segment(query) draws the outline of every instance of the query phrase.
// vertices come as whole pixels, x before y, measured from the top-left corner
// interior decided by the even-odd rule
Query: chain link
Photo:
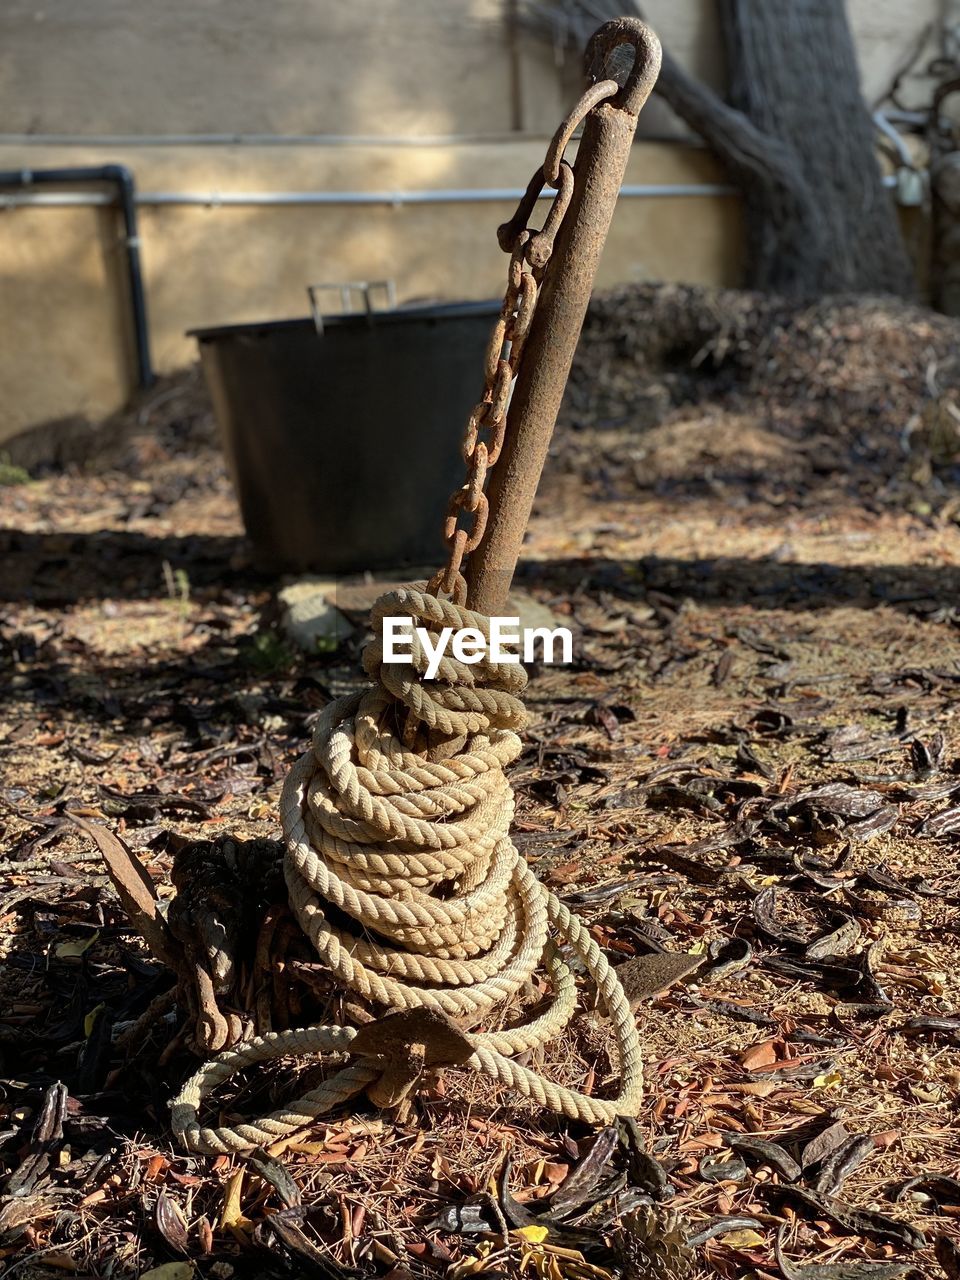
[[[462,570],[464,558],[477,549],[483,538],[489,515],[489,504],[484,489],[489,471],[498,461],[505,439],[509,401],[536,309],[540,287],[552,255],[555,239],[572,199],[574,183],[573,168],[562,157],[571,137],[591,109],[620,92],[617,82],[608,79],[588,88],[557,130],[549,146],[543,166],[533,175],[513,217],[498,229],[498,243],[510,256],[504,299],[484,357],[484,383],[481,398],[468,417],[461,451],[467,468],[465,483],[450,496],[442,532],[447,552],[446,564],[427,583],[428,593],[449,595],[458,605],[466,604],[467,586]],[[526,225],[545,185],[557,191],[541,230],[532,232]]]

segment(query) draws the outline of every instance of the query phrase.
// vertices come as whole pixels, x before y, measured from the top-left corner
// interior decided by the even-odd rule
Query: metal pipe
[[[506,131],[482,134],[403,135],[227,134],[222,133],[139,135],[97,135],[0,133],[0,146],[132,147],[197,146],[280,146],[413,148],[459,145],[500,145],[504,143],[542,143],[548,141],[547,135],[532,131]],[[645,138],[646,142],[664,143],[690,150],[707,150],[707,146],[695,138],[679,138],[669,135]]]
[[[893,123],[900,123],[922,129],[929,123],[929,110],[908,110],[889,107],[884,109],[883,113],[887,120]]]
[[[876,127],[892,144],[895,148],[902,165],[911,169],[916,167],[913,157],[904,139],[885,114],[878,110],[873,113],[873,121]]]
[[[140,192],[134,201],[138,207],[181,206],[223,207],[328,205],[333,206],[369,205],[390,206],[442,204],[463,204],[518,201],[524,193],[521,188],[464,188],[403,191],[363,191],[199,192]],[[715,183],[631,184],[621,186],[620,198],[717,197],[738,195],[738,189],[731,185]],[[39,207],[92,207],[111,203],[110,197],[64,193],[55,195],[5,196],[0,192],[0,208]],[[540,199],[552,199],[554,192],[542,192]]]
[[[103,202],[119,205],[123,220],[129,294],[133,320],[139,385],[146,390],[155,380],[151,361],[145,296],[141,266],[134,179],[130,169],[117,163],[93,167],[73,167],[32,170],[28,169],[0,171],[0,187],[27,188],[43,185],[67,185],[92,182],[109,184],[115,189],[115,199]]]
[[[615,48],[626,43],[634,47],[634,63],[625,85],[615,97],[589,112],[574,167],[574,187],[571,203],[562,221],[542,285],[509,408],[505,441],[499,460],[491,472],[488,491],[489,513],[483,538],[466,563],[467,599],[471,608],[492,615],[502,610],[510,587],[606,236],[626,167],[640,111],[653,88],[660,66],[660,44],[648,27],[637,19],[618,19],[604,24],[592,37],[586,51],[586,68],[600,71]]]

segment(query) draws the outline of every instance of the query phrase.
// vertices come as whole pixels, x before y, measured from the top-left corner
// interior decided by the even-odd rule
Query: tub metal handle
[[[320,294],[334,292],[338,295],[342,314],[354,314],[353,295],[358,292],[362,297],[364,313],[369,317],[374,315],[373,294],[377,291],[382,291],[386,300],[381,310],[392,310],[396,308],[396,288],[394,279],[372,281],[350,281],[320,282],[309,284],[307,290],[312,315],[318,336],[322,336],[324,331],[322,310],[318,299]]]

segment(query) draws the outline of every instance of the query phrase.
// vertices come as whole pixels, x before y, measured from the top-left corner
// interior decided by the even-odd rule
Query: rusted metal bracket
[[[367,1096],[379,1107],[399,1105],[409,1095],[426,1068],[457,1065],[467,1062],[475,1051],[475,1045],[456,1022],[440,1011],[422,1007],[416,1007],[391,1012],[361,1027],[349,1048],[350,1055],[375,1063],[383,1073],[366,1088]]]
[[[511,400],[503,450],[497,467],[491,471],[488,492],[489,514],[482,539],[470,556],[465,571],[470,608],[489,614],[501,612],[507,598],[607,233],[627,164],[639,114],[659,74],[661,54],[658,39],[644,23],[624,17],[604,24],[592,37],[585,52],[585,67],[598,80],[616,47],[633,45],[635,62],[620,93],[592,108],[587,116],[574,167],[574,186],[570,208],[562,220],[542,287]]]

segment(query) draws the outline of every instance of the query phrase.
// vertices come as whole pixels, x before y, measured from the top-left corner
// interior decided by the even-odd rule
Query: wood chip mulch
[[[171,1144],[165,1102],[192,1067],[170,1008],[131,1039],[123,1035],[172,982],[136,936],[74,815],[109,824],[137,851],[164,900],[175,838],[274,837],[280,782],[326,701],[358,681],[360,633],[333,655],[299,655],[279,630],[274,581],[253,571],[196,370],[170,380],[138,408],[108,425],[97,457],[0,490],[0,1271],[9,1276],[188,1277],[499,1276],[848,1280],[960,1275],[960,325],[914,307],[839,299],[804,308],[734,293],[652,286],[608,294],[593,305],[518,580],[576,632],[575,663],[533,672],[525,753],[514,769],[517,843],[543,880],[585,916],[610,958],[630,964],[648,1079],[642,1115],[599,1134],[534,1110],[458,1071],[432,1080],[402,1124],[363,1103],[252,1159],[189,1158]],[[544,1060],[545,1069],[598,1093],[608,1085],[607,1038],[587,1000],[568,1040]],[[218,1100],[224,1117],[263,1112],[303,1085],[309,1063],[250,1074]]]

